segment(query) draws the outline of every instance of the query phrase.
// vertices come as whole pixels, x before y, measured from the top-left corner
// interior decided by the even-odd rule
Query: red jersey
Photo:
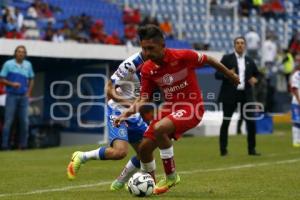
[[[188,102],[194,104],[196,104],[203,101],[200,88],[199,89],[197,78],[194,68],[203,66],[207,60],[207,56],[204,54],[198,53],[192,50],[165,49],[165,54],[163,60],[163,65],[158,65],[150,60],[146,61],[142,67],[141,74],[142,77],[141,82],[142,87],[141,90],[141,96],[146,96],[150,98],[152,97],[153,91],[158,86],[164,93],[165,102],[169,102],[173,103],[180,102]]]

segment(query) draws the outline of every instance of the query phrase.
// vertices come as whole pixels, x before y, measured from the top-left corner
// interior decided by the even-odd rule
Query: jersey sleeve
[[[201,67],[206,63],[207,59],[207,55],[202,53],[191,50],[185,50],[184,53],[184,58],[187,63],[188,63],[191,68],[196,68]]]
[[[122,76],[117,72],[119,71],[115,71],[113,75],[111,76],[111,80],[114,85],[118,85],[122,79]]]
[[[136,68],[137,68],[136,64],[133,62],[132,58],[128,58],[128,59],[121,63],[118,67],[118,68],[111,77],[111,81],[116,85],[121,84],[119,83],[125,80],[131,75],[136,72]]]
[[[120,84],[120,82],[125,80],[125,79],[130,75],[128,74],[133,72],[132,65],[132,63],[130,62],[122,62],[119,66],[118,68],[111,77],[112,82],[116,85]]]
[[[294,88],[300,89],[299,88],[300,80],[300,76],[299,72],[295,72],[291,77],[290,84],[291,82],[291,87]]]
[[[7,77],[9,70],[9,66],[8,62],[5,62],[0,73],[0,77],[4,77],[3,78]]]

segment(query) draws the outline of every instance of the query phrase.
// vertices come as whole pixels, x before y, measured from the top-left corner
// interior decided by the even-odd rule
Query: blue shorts
[[[291,105],[292,117],[292,121],[293,125],[299,127],[300,129],[300,105],[294,104]]]
[[[113,142],[113,141],[117,139],[127,141],[130,143],[137,143],[141,141],[143,137],[143,135],[147,128],[147,125],[140,116],[126,120],[127,126],[124,122],[118,128],[114,126],[113,125],[113,119],[117,116],[121,114],[121,112],[117,110],[112,109],[110,106],[107,106],[107,119],[108,125],[109,143],[111,147]]]

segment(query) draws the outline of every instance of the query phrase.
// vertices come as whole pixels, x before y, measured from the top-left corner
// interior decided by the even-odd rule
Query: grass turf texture
[[[225,157],[219,156],[217,137],[186,137],[175,143],[175,152],[177,169],[181,176],[181,183],[162,196],[151,196],[150,199],[196,199],[204,200],[208,199],[217,200],[275,200],[300,199],[300,172],[300,149],[293,148],[291,144],[291,125],[276,125],[274,135],[257,135],[257,150],[263,154],[259,157],[247,156],[246,140],[245,136],[233,136],[229,138],[229,155]],[[5,199],[43,199],[47,200],[58,199],[70,200],[79,199],[134,199],[127,191],[111,192],[109,188],[110,183],[118,174],[129,158],[121,161],[90,161],[81,168],[77,178],[73,181],[68,181],[66,175],[66,168],[73,151],[96,149],[96,145],[65,147],[37,150],[0,152],[0,200]],[[158,175],[163,174],[161,160],[157,159]],[[155,157],[158,158],[158,151]]]

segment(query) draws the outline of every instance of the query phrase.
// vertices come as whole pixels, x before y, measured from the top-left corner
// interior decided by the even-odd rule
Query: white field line
[[[284,155],[282,154],[273,153],[273,154],[262,155],[265,157],[276,157],[282,155]],[[285,155],[289,154],[290,155],[299,154],[299,151],[295,151],[287,153],[284,154]]]
[[[300,160],[300,159],[291,159],[289,160],[284,160],[272,162],[266,162],[254,164],[237,165],[235,166],[219,168],[205,169],[194,170],[184,171],[180,171],[177,173],[182,174],[192,174],[199,173],[214,172],[232,170],[236,170],[248,168],[263,167],[261,166],[277,165],[293,163],[299,162]],[[101,182],[92,184],[88,184],[73,186],[49,189],[37,190],[29,192],[19,193],[12,193],[0,194],[0,198],[3,197],[21,196],[38,194],[47,193],[58,192],[72,190],[72,189],[87,188],[99,186],[107,185],[111,184],[112,181],[105,181]]]
[[[87,184],[74,186],[70,186],[58,188],[49,189],[37,190],[29,192],[19,193],[12,193],[0,194],[0,199],[1,197],[16,196],[21,196],[37,194],[47,193],[56,192],[65,191],[75,189],[83,188],[87,188],[99,186],[106,185],[110,184],[112,181],[103,181],[105,182],[101,182],[92,184]]]

